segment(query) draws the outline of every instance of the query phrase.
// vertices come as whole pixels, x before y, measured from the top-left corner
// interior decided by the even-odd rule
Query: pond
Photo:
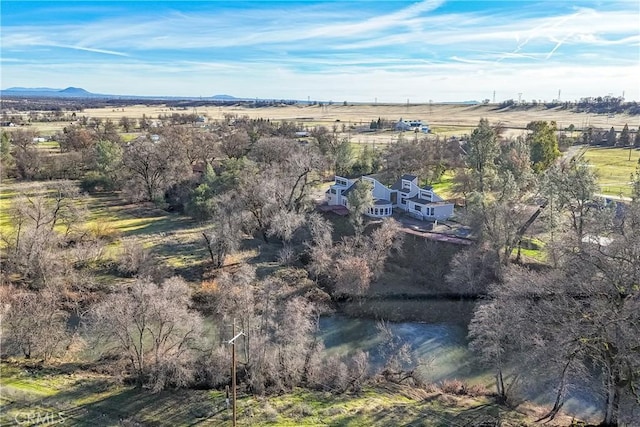
[[[467,348],[466,329],[456,324],[438,324],[411,322],[387,322],[388,329],[401,341],[411,345],[413,355],[418,358],[425,364],[421,370],[428,381],[437,382],[442,380],[455,378],[467,381],[477,381],[479,376],[486,375],[486,370],[477,364]],[[347,354],[359,350],[368,352],[374,369],[384,365],[385,354],[388,348],[386,340],[378,328],[378,322],[371,319],[353,318],[338,314],[320,318],[320,333],[328,354]]]
[[[473,310],[474,303],[470,301],[462,301],[456,302],[431,300],[433,301],[392,301],[397,316],[388,316],[397,319],[402,319],[398,312],[407,313],[410,320],[387,322],[388,328],[401,342],[410,344],[413,355],[421,360],[424,364],[420,369],[426,380],[435,383],[448,379],[459,379],[471,384],[481,384],[491,391],[495,390],[493,372],[480,364],[468,349],[467,326]],[[371,318],[353,317],[343,314],[346,312],[367,311],[367,307],[341,307],[341,312],[320,318],[319,333],[329,354],[349,354],[359,350],[368,351],[373,368],[383,367],[387,347],[386,342],[378,327],[379,321]],[[601,415],[602,399],[590,391],[596,388],[584,386],[571,390],[564,407],[565,412],[590,421],[598,421]],[[554,400],[553,390],[546,389],[541,392],[533,383],[528,390],[523,390],[527,399],[550,408]],[[424,316],[419,316],[420,306]]]

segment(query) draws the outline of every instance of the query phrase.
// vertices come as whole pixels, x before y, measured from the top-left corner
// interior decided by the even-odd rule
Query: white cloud
[[[239,96],[282,97],[303,99],[322,88],[314,97],[365,101],[374,98],[402,101],[415,96],[437,100],[484,99],[494,90],[506,93],[536,93],[551,98],[559,87],[565,94],[575,93],[584,96],[626,90],[627,99],[640,99],[638,84],[640,53],[637,4],[625,2],[608,5],[607,9],[577,8],[559,15],[543,16],[526,8],[512,12],[446,13],[441,0],[427,0],[382,13],[364,9],[359,2],[340,4],[344,11],[329,5],[282,6],[255,10],[228,10],[217,13],[208,12],[204,2],[202,12],[153,13],[100,19],[81,24],[3,25],[2,56],[16,60],[3,60],[3,81],[12,85],[82,85],[93,92],[182,95],[197,96],[221,92]]]

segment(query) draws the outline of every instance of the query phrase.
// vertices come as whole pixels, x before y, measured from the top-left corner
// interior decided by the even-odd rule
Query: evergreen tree
[[[629,146],[631,142],[628,124],[625,124],[625,125],[620,135],[619,141],[619,145],[624,147],[628,147]]]
[[[556,159],[561,155],[558,146],[557,131],[556,122],[534,121],[527,124],[527,129],[532,131],[527,137],[531,150],[531,160],[534,171],[539,172],[543,171],[550,167]]]
[[[121,178],[123,163],[122,164],[123,150],[120,144],[107,140],[100,140],[95,147],[95,169],[102,175],[105,188],[109,190],[119,188],[119,182]]]
[[[11,153],[11,146],[8,133],[2,132],[0,144],[0,177],[3,178],[7,177],[10,170],[15,166],[15,162],[13,157]]]
[[[361,180],[355,183],[353,188],[347,196],[350,220],[356,233],[356,238],[359,238],[362,234],[364,230],[364,220],[363,216],[366,211],[374,205],[374,200],[372,192],[373,186],[370,181]]]
[[[487,182],[488,175],[495,171],[495,163],[499,153],[498,138],[494,128],[491,127],[488,119],[481,119],[477,128],[473,130],[468,144],[467,155],[467,160],[468,164],[476,178],[477,186],[477,190],[481,193],[485,191]]]
[[[612,126],[609,131],[607,135],[607,145],[611,146],[615,146],[616,142],[616,133],[614,127]]]

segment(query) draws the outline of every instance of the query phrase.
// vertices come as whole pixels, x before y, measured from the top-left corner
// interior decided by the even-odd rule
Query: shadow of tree
[[[116,425],[137,426],[160,426],[197,425],[205,423],[209,425],[224,425],[224,414],[226,410],[222,393],[197,390],[169,390],[156,393],[143,389],[116,385],[113,381],[104,379],[84,379],[54,395],[33,401],[17,400],[10,403],[11,408],[3,408],[24,412],[36,409],[44,413],[48,411],[58,413],[64,418],[64,425],[83,426],[112,426]],[[10,421],[8,425],[13,425]]]

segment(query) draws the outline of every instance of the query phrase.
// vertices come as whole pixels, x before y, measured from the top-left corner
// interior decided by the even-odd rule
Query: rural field
[[[640,121],[639,117],[620,114],[614,116],[583,113],[577,113],[561,109],[532,108],[526,111],[500,110],[494,105],[430,104],[382,104],[378,105],[366,104],[350,104],[346,106],[336,104],[322,106],[314,105],[289,105],[255,108],[240,106],[201,107],[189,108],[187,112],[195,112],[214,120],[221,119],[227,114],[245,115],[254,118],[277,120],[284,120],[307,123],[311,126],[319,124],[330,125],[338,122],[355,125],[366,125],[380,117],[397,122],[400,118],[421,120],[436,128],[440,127],[447,131],[454,131],[458,129],[470,129],[476,126],[480,118],[486,118],[493,123],[501,122],[507,129],[523,129],[528,122],[543,120],[557,122],[560,130],[573,124],[577,130],[587,126],[607,128],[613,126],[620,129],[627,123],[632,127],[637,127]],[[92,117],[118,119],[125,115],[132,118],[141,118],[144,113],[148,117],[156,117],[160,114],[170,114],[181,110],[158,106],[148,106],[141,105],[116,109],[103,108],[97,109],[85,109],[83,113]]]
[[[632,174],[635,172],[640,160],[640,149],[607,148],[593,147],[584,150],[583,158],[593,165],[596,171],[601,194],[619,197],[631,197],[631,188]]]

